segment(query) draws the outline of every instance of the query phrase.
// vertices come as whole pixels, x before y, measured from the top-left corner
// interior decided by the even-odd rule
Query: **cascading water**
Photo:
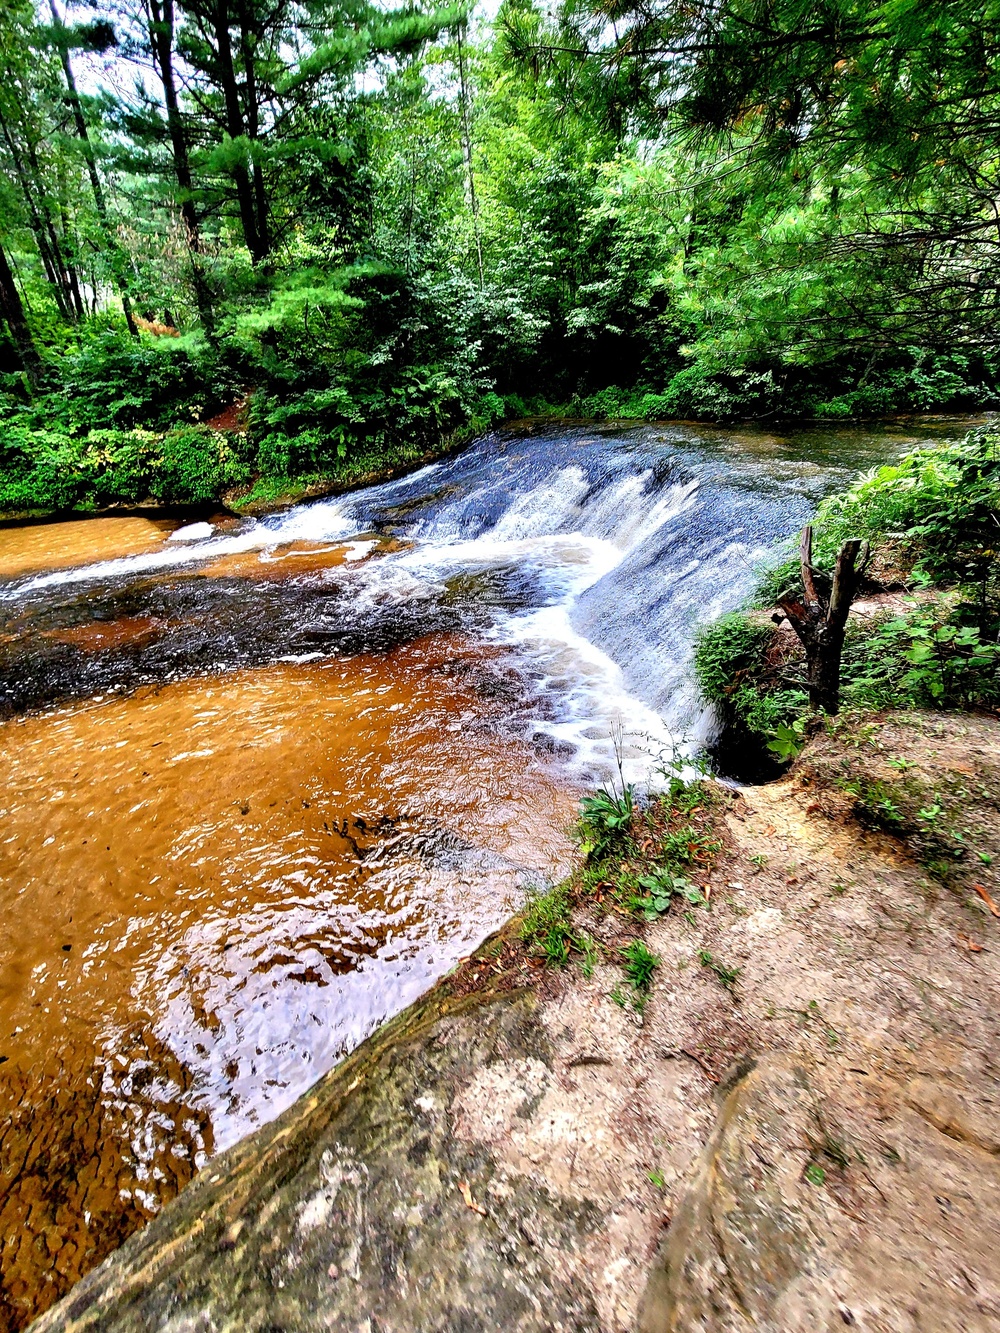
[[[736,453],[718,432],[679,427],[619,433],[578,431],[518,438],[490,437],[459,457],[352,496],[317,502],[215,536],[204,523],[178,532],[157,551],[27,578],[0,593],[6,600],[34,606],[38,625],[68,614],[84,585],[87,614],[136,614],[185,623],[135,651],[91,663],[83,676],[73,665],[62,686],[54,649],[50,669],[8,671],[5,693],[15,708],[68,695],[106,690],[193,671],[387,647],[433,629],[469,629],[490,643],[511,645],[535,685],[544,710],[530,722],[569,756],[586,782],[609,776],[609,728],[616,719],[633,741],[629,775],[640,778],[650,758],[680,740],[702,740],[704,727],[688,665],[694,628],[741,601],[762,558],[849,469],[821,457],[827,437],[815,436],[815,462],[807,439],[769,459],[765,447]],[[181,576],[216,561],[283,548],[292,543],[343,543],[343,563],[328,569],[310,596],[244,589],[235,627],[230,587],[193,590]],[[368,559],[387,533],[405,547]],[[879,451],[879,440],[867,439],[868,456]]]
[[[673,746],[703,742],[707,726],[689,668],[696,626],[741,602],[762,559],[857,468],[886,458],[934,429],[773,435],[673,426],[492,435],[455,457],[393,482],[263,519],[190,525],[167,536],[128,529],[127,554],[57,569],[13,549],[0,591],[0,690],[5,836],[0,852],[7,939],[0,943],[0,1111],[11,1113],[0,1168],[25,1245],[0,1260],[0,1305],[16,1289],[22,1313],[49,1299],[158,1208],[208,1155],[279,1112],[385,1017],[413,998],[515,910],[527,886],[562,872],[570,850],[565,835],[581,791],[615,773],[615,734],[621,733],[627,777],[646,782]],[[101,1146],[86,1187],[76,1168],[96,1133]]]

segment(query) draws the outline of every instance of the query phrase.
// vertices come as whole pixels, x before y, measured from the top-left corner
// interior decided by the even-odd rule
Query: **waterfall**
[[[629,777],[641,781],[654,774],[659,757],[703,741],[707,724],[690,671],[691,652],[698,625],[741,603],[761,562],[847,471],[839,458],[811,461],[808,436],[779,450],[769,445],[735,452],[727,435],[705,428],[673,426],[622,431],[553,430],[519,438],[494,433],[455,458],[354,494],[308,503],[220,534],[203,521],[179,530],[156,551],[29,577],[0,588],[0,600],[62,607],[73,596],[155,604],[155,615],[169,619],[172,601],[189,606],[193,595],[186,576],[227,557],[259,555],[262,562],[292,543],[342,543],[342,562],[306,581],[290,579],[286,593],[258,590],[251,576],[241,589],[203,586],[195,615],[204,646],[200,653],[189,633],[170,655],[165,644],[118,666],[123,686],[198,669],[292,661],[389,647],[435,630],[460,629],[515,653],[538,706],[519,717],[520,731],[559,754],[582,781],[605,781],[615,767],[611,732],[624,733]],[[23,706],[33,701],[28,681],[6,692]],[[116,687],[93,663],[86,686]],[[380,554],[379,538],[396,537],[395,549]]]

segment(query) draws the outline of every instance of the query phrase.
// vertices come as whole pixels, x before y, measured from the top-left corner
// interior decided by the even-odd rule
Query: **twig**
[[[475,1201],[472,1195],[469,1183],[464,1180],[460,1180],[457,1186],[462,1194],[466,1207],[484,1218],[488,1216],[487,1210],[480,1204]]]

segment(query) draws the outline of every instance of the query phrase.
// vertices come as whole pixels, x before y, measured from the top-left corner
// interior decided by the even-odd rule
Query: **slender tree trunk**
[[[829,598],[823,597],[817,589],[815,569],[812,560],[813,528],[806,524],[800,535],[800,567],[803,595],[800,601],[793,589],[783,593],[777,600],[784,614],[773,617],[778,621],[787,618],[802,643],[806,654],[807,686],[812,708],[834,715],[839,711],[841,662],[847,621],[850,609],[861,583],[869,556],[869,544],[855,538],[842,543],[833,573]]]
[[[55,224],[53,207],[44,190],[41,197],[45,215],[45,222],[54,255],[58,257],[62,284],[66,297],[66,303],[73,313],[72,317],[77,321],[83,318],[84,310],[80,294],[75,264],[68,254],[64,239],[68,234],[68,229],[63,221],[63,236],[61,237]],[[29,159],[36,180],[43,180],[33,148],[29,147]]]
[[[240,3],[240,47],[246,85],[246,122],[248,138],[252,141],[259,140],[259,114],[258,91],[253,44],[251,40],[250,22],[246,4]],[[254,199],[258,233],[265,258],[270,253],[268,204],[262,168],[259,159],[255,154],[251,164]]]
[[[68,98],[78,136],[82,144],[96,206],[111,256],[113,269],[128,330],[133,337],[139,337],[123,272],[122,256],[111,226],[94,152],[75,81],[68,47],[61,41],[60,54],[68,91]],[[56,8],[55,0],[48,0],[54,26],[61,34],[65,31],[63,22]]]
[[[68,282],[79,318],[83,318],[85,314],[85,308],[79,280],[77,260],[78,252],[78,246],[74,236],[71,248],[73,260],[67,259],[66,264]],[[64,202],[60,201],[60,215],[62,234],[61,250],[65,253],[67,248],[66,241],[71,235],[71,229]]]
[[[227,131],[233,140],[246,139],[246,127],[240,103],[230,33],[230,17],[228,0],[218,0],[215,11],[215,24],[220,83],[226,110]],[[258,228],[253,188],[245,160],[235,162],[232,170],[245,242],[255,265],[266,257],[267,250]]]
[[[62,256],[67,290],[78,321],[83,319],[86,313],[80,285],[79,266],[79,244],[71,225],[66,204],[66,183],[64,162],[59,159],[56,189],[49,189],[47,174],[41,170],[34,144],[29,137],[25,143],[30,165],[36,181],[46,181],[46,187],[42,192],[47,224],[54,245]]]
[[[68,320],[74,319],[74,311],[66,287],[64,267],[56,238],[45,225],[35,195],[35,190],[25,167],[15,138],[4,117],[0,113],[0,130],[6,143],[15,174],[28,208],[29,221],[44,268],[62,317]]]
[[[474,174],[471,137],[471,122],[467,84],[466,80],[463,35],[464,24],[460,24],[457,31],[457,41],[459,68],[463,148],[466,165],[469,197],[477,256],[479,282],[481,289],[484,284],[484,275],[482,249]]]
[[[32,387],[37,387],[43,375],[43,367],[24,313],[24,309],[13,271],[4,249],[0,244],[0,312],[18,352],[23,368]]]
[[[210,338],[214,335],[215,321],[210,291],[200,260],[202,247],[199,222],[193,196],[193,182],[186,133],[180,109],[173,64],[174,36],[174,0],[149,0],[149,34],[163,89],[175,174],[180,195],[180,206],[191,262],[196,302],[202,322]]]
[[[180,192],[180,207],[190,247],[197,253],[200,249],[200,237],[199,224],[193,198],[193,183],[186,136],[179,105],[173,66],[174,22],[174,0],[150,0],[150,41],[164,93],[164,99],[175,174]]]

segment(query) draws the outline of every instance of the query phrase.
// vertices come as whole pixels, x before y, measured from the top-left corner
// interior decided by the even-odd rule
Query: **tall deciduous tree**
[[[4,248],[0,244],[0,313],[18,353],[24,370],[30,382],[36,387],[42,377],[42,364],[26,319],[20,294],[14,274]]]

